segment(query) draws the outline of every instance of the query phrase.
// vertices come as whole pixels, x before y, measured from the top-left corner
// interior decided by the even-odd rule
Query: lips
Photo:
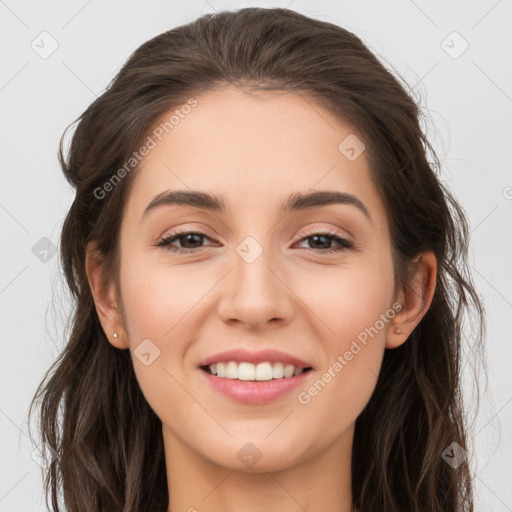
[[[228,398],[237,402],[254,405],[268,403],[283,398],[314,375],[312,364],[297,357],[275,349],[265,349],[257,351],[251,351],[245,348],[240,347],[234,349],[218,353],[203,360],[198,364],[199,375],[213,389]],[[272,366],[272,375],[261,375],[260,368]],[[255,375],[249,375],[248,368],[253,367]],[[223,373],[222,376],[211,372],[213,367],[217,373]],[[240,375],[240,366],[243,370]],[[283,370],[287,371],[285,376]],[[289,369],[293,371],[291,375]]]
[[[212,389],[216,392],[232,401],[243,404],[254,405],[260,405],[269,404],[281,399],[295,400],[292,392],[309,381],[314,377],[314,373],[310,371],[304,372],[300,375],[289,378],[274,379],[266,381],[243,381],[234,379],[220,378],[198,369],[198,376]]]
[[[221,362],[232,361],[239,362],[248,362],[256,365],[265,362],[275,363],[280,362],[285,364],[292,365],[297,368],[313,368],[312,364],[284,352],[273,349],[266,349],[258,351],[250,351],[244,348],[238,348],[218,353],[203,360],[197,366],[204,367]]]

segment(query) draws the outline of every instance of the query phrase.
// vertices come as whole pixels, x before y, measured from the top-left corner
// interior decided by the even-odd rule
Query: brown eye
[[[315,233],[309,234],[301,239],[300,243],[306,241],[310,240],[308,249],[315,252],[326,253],[336,253],[344,251],[346,249],[350,249],[354,247],[353,243],[341,237],[336,232],[317,232]],[[333,249],[331,245],[334,241],[339,247]]]
[[[162,239],[157,245],[159,247],[163,247],[172,252],[187,253],[191,253],[195,252],[203,247],[201,242],[205,239],[210,239],[206,234],[199,231],[191,231],[178,231]],[[181,247],[177,247],[172,245],[175,241],[179,241]]]

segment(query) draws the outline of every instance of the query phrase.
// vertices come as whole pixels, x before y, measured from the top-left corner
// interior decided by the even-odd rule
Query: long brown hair
[[[45,492],[55,510],[84,511],[165,512],[169,504],[161,422],[143,397],[135,376],[129,351],[115,349],[108,341],[99,322],[85,270],[86,243],[95,240],[103,259],[103,277],[118,282],[119,232],[124,206],[137,167],[128,172],[105,193],[97,193],[143,142],[158,117],[186,103],[194,95],[228,84],[250,89],[296,91],[356,128],[364,137],[372,175],[386,207],[390,225],[396,284],[402,288],[410,285],[410,261],[422,250],[432,250],[437,258],[438,270],[435,293],[429,310],[403,346],[386,352],[373,396],[356,422],[352,463],[353,506],[363,512],[440,512],[473,510],[471,473],[467,459],[455,469],[441,458],[444,450],[454,442],[468,451],[466,411],[462,399],[460,384],[463,318],[472,309],[477,327],[473,334],[475,347],[481,347],[485,325],[483,308],[472,283],[467,262],[468,227],[465,214],[438,176],[442,166],[419,125],[422,113],[412,95],[354,34],[336,25],[316,20],[287,9],[248,8],[205,15],[192,22],[158,35],[138,48],[129,58],[105,92],[81,114],[65,158],[61,139],[59,158],[65,177],[77,192],[62,229],[60,260],[75,303],[67,344],[38,387],[29,410],[38,400],[41,438],[59,454],[46,471]]]

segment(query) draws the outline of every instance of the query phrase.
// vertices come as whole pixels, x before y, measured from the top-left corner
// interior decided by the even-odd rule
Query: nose
[[[264,329],[270,329],[288,324],[292,319],[295,311],[293,301],[294,294],[280,266],[271,257],[270,251],[264,250],[254,261],[250,262],[237,254],[233,257],[234,267],[225,277],[218,308],[218,314],[224,322],[234,325],[239,324],[250,330]]]

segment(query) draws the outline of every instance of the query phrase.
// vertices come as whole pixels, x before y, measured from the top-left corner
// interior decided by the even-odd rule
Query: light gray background
[[[512,314],[512,218],[511,125],[512,103],[511,37],[512,7],[511,0],[459,2],[397,0],[391,1],[229,1],[220,0],[177,2],[24,1],[0,0],[0,129],[1,151],[0,192],[0,315],[2,355],[0,361],[0,512],[43,510],[41,470],[31,455],[34,449],[27,434],[27,406],[44,373],[63,345],[63,327],[70,304],[59,276],[58,257],[44,253],[44,236],[58,247],[61,226],[73,193],[63,178],[56,156],[59,139],[64,130],[106,87],[130,53],[149,38],[209,11],[252,6],[285,7],[340,25],[356,33],[375,52],[402,75],[413,88],[430,120],[425,128],[444,166],[443,178],[466,209],[471,227],[471,263],[476,283],[488,310],[487,356],[489,379],[473,434],[476,449],[471,458],[476,477],[477,511],[512,511],[511,463],[512,455],[512,390],[511,381],[512,345],[508,322]],[[40,34],[46,30],[59,46],[46,60],[39,53],[52,49],[50,36]],[[474,386],[467,365],[465,371],[468,397]]]

